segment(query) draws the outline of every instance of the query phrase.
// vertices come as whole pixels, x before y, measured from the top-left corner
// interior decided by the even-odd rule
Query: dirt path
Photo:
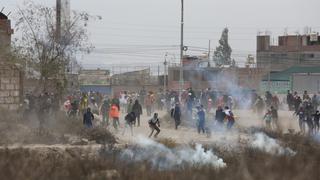
[[[210,138],[205,134],[198,134],[196,128],[181,127],[177,130],[174,129],[174,126],[162,121],[161,131],[158,138],[169,138],[175,141],[183,144],[186,143],[195,142],[203,144],[217,143],[232,142],[237,142],[242,140],[240,139],[248,139],[248,134],[240,133],[236,130],[229,132],[223,130],[219,131],[215,130],[211,132],[212,134]],[[126,130],[125,135],[122,135],[123,128],[119,133],[115,133],[116,135],[122,143],[131,143],[135,141],[138,136],[148,136],[150,132],[150,129],[147,122],[150,117],[143,115],[141,118],[141,126],[133,128],[134,135],[132,136],[129,129]],[[264,126],[263,121],[256,115],[251,112],[253,111],[242,110],[240,111],[236,111],[234,112],[238,118],[236,122],[236,126],[241,127],[260,127]],[[283,132],[287,132],[289,129],[293,129],[298,132],[298,124],[292,115],[292,112],[284,111],[279,111],[279,121]],[[213,126],[214,122],[212,118],[206,120],[206,126]],[[164,117],[165,112],[159,112],[159,117]],[[124,121],[121,119],[121,123],[123,126]]]

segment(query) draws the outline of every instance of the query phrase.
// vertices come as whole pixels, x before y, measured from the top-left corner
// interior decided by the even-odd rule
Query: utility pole
[[[168,56],[167,52],[165,56],[164,67],[164,92],[166,92],[167,88],[167,54]]]
[[[211,67],[211,61],[210,63],[211,57],[210,59],[211,55],[211,40],[209,40],[208,53],[208,67]]]
[[[183,70],[183,58],[184,42],[184,0],[181,0],[181,36],[180,53],[180,80],[179,84],[180,88],[179,89],[179,94],[180,100],[181,102],[182,92],[184,87]]]
[[[211,52],[211,40],[209,40],[208,53],[208,59],[210,62]]]

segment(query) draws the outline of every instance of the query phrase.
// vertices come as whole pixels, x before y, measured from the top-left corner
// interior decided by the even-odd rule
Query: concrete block
[[[17,78],[11,78],[10,81],[12,84],[16,84],[19,83],[19,79]]]
[[[15,88],[14,84],[6,84],[6,90],[14,90]]]
[[[15,100],[14,97],[12,97],[8,96],[10,97],[5,97],[5,103],[8,104],[13,104]]]
[[[15,97],[19,96],[19,91],[15,90],[16,91],[10,91],[10,96],[14,96]]]

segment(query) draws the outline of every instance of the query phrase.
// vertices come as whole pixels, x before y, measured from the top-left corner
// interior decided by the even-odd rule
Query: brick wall
[[[6,64],[2,63],[1,65],[0,63],[0,109],[17,110],[21,101],[21,88],[22,90],[21,83],[21,75],[20,71],[16,68]]]

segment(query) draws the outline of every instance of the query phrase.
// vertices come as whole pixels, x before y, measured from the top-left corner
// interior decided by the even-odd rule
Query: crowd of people
[[[302,98],[301,98],[296,91],[292,94],[289,90],[287,94],[287,100],[288,108],[291,112],[292,110],[296,116],[298,116],[300,131],[303,133],[314,134],[319,132],[319,121],[320,115],[318,109],[320,101],[320,97],[315,94],[311,97],[309,95],[307,91],[304,91]],[[308,131],[305,130],[308,128]]]
[[[236,118],[232,110],[239,109],[243,109],[252,110],[258,117],[264,121],[266,128],[276,130],[280,129],[279,123],[278,110],[286,110],[293,111],[293,114],[297,116],[301,132],[310,134],[319,132],[319,113],[318,108],[320,100],[315,93],[311,98],[306,90],[301,98],[297,92],[291,93],[289,90],[286,97],[281,101],[277,94],[273,94],[268,91],[262,96],[253,91],[246,91],[220,92],[214,91],[209,88],[199,91],[195,91],[191,88],[181,91],[164,91],[161,89],[157,92],[147,91],[144,87],[138,92],[131,92],[123,91],[111,96],[95,92],[83,93],[79,92],[66,97],[66,101],[63,104],[63,108],[66,112],[66,115],[71,118],[83,118],[83,123],[85,127],[90,128],[94,126],[93,122],[95,115],[100,117],[102,126],[108,128],[112,126],[117,132],[120,127],[120,118],[124,117],[123,135],[128,127],[133,135],[133,127],[141,125],[141,116],[144,110],[149,118],[148,124],[152,131],[151,137],[156,130],[155,138],[160,132],[160,122],[158,112],[167,111],[173,120],[174,128],[178,129],[181,124],[196,126],[198,133],[208,134],[213,127],[229,130],[235,125]],[[24,107],[24,112],[37,112],[39,119],[46,119],[46,116],[53,116],[55,111],[59,110],[60,107],[58,99],[54,94],[45,93],[35,97],[27,94]],[[287,104],[287,109],[282,105]]]

